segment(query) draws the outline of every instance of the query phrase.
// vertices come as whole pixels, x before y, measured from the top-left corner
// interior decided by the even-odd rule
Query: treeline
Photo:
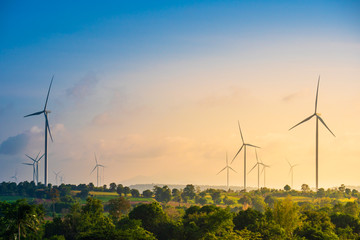
[[[74,204],[70,212],[63,217],[56,217],[51,220],[44,220],[44,213],[42,205],[30,204],[23,199],[13,203],[0,202],[0,239],[64,239],[68,240],[127,239],[164,239],[168,240],[199,239],[289,239],[360,239],[360,224],[359,215],[360,209],[356,201],[352,202],[331,204],[316,204],[308,203],[300,206],[289,197],[275,201],[272,206],[268,205],[262,212],[252,208],[232,212],[229,207],[225,208],[214,205],[183,207],[175,207],[168,204],[161,205],[157,202],[138,205],[131,209],[130,202],[123,197],[118,197],[111,200],[104,206],[100,200],[89,197],[84,205]]]

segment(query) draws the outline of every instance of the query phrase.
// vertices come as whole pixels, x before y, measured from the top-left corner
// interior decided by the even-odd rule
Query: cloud
[[[298,97],[302,96],[303,94],[299,92],[295,92],[297,93],[294,93],[287,95],[284,97],[282,99],[283,102],[289,102],[293,100]]]
[[[0,144],[0,154],[13,155],[15,155],[19,153],[19,152],[23,152],[25,150],[29,143],[30,138],[29,133],[21,133],[21,134],[11,137],[10,137],[4,141]]]
[[[87,96],[92,94],[98,82],[98,79],[95,73],[90,72],[90,73],[87,74],[79,81],[72,87],[67,89],[66,92],[67,96],[72,97],[73,97],[78,100],[80,100],[86,97]]]

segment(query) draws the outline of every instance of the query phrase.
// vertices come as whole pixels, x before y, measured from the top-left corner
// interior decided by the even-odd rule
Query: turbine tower
[[[217,173],[217,175],[219,174],[226,169],[227,171],[227,190],[229,190],[229,169],[230,169],[236,173],[237,173],[234,169],[229,166],[228,161],[228,155],[226,151],[226,166],[221,170]]]
[[[256,166],[258,169],[258,189],[260,189],[260,165],[264,165],[260,162],[259,163],[257,152],[255,147],[255,151],[256,157],[257,162],[254,166],[248,173],[249,174]]]
[[[318,133],[318,129],[319,121],[324,125],[331,134],[335,137],[334,133],[333,133],[325,123],[323,119],[321,118],[319,113],[317,113],[318,92],[319,89],[320,77],[319,75],[318,81],[316,94],[315,105],[315,113],[310,116],[302,121],[291,128],[288,130],[290,130],[307,121],[314,117],[316,117],[316,137],[315,135],[316,143],[316,192],[318,189],[318,149],[318,140],[319,138]]]
[[[39,175],[38,166],[39,161],[43,158],[41,157],[44,157],[44,153],[39,159],[38,157],[40,153],[40,151],[35,159],[25,154],[27,157],[33,161],[33,164],[25,163],[27,164],[23,163],[23,164],[28,165],[34,165],[34,170],[36,182],[35,182],[35,179],[34,182],[36,183],[36,186],[39,182],[39,177],[38,179]]]
[[[237,156],[241,151],[243,148],[244,150],[244,191],[246,191],[246,147],[248,147],[261,148],[257,146],[251,144],[245,143],[242,133],[239,121],[238,120],[238,124],[241,137],[242,140],[242,144],[240,148],[234,157],[231,163],[234,161]]]
[[[44,108],[42,111],[36,112],[25,116],[23,117],[27,117],[37,115],[44,114],[45,120],[45,149],[44,153],[45,157],[44,176],[44,182],[45,186],[47,185],[48,181],[48,160],[47,137],[47,135],[48,131],[52,142],[53,140],[50,129],[48,118],[48,113],[52,112],[48,110],[47,107],[48,100],[50,91],[52,84],[54,76],[53,76],[49,87],[45,104]]]
[[[97,172],[97,187],[99,187],[98,182],[99,184],[99,167],[103,167],[104,169],[104,166],[100,164],[98,164],[97,158],[95,153],[94,153],[96,164],[94,168],[91,172],[90,174],[92,174],[96,168]]]
[[[291,188],[293,188],[293,171],[294,167],[298,166],[300,164],[296,164],[292,165],[287,159],[287,161],[290,167],[289,174],[290,175],[291,173]]]

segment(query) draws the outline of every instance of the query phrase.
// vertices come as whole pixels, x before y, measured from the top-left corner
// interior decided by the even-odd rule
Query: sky
[[[4,0],[0,4],[0,181],[10,181],[16,172],[19,181],[32,180],[32,168],[21,163],[29,162],[25,155],[35,156],[44,150],[44,116],[22,117],[43,109],[50,80],[54,76],[48,104],[50,125],[54,141],[49,144],[49,181],[55,184],[55,172],[61,171],[65,183],[96,183],[96,174],[91,172],[95,165],[94,152],[101,164],[105,165],[102,184],[114,182],[127,185],[139,183],[217,185],[226,185],[226,172],[217,174],[226,164],[226,152],[230,162],[242,144],[238,126],[240,122],[245,141],[261,147],[258,151],[259,158],[271,167],[266,170],[266,187],[281,188],[290,182],[288,161],[298,165],[294,170],[294,188],[299,189],[303,182],[315,188],[315,119],[311,120],[288,132],[292,126],[313,114],[317,81],[320,75],[318,111],[336,137],[332,136],[322,125],[319,131],[319,186],[327,188],[342,185],[359,186],[360,144],[360,3],[356,1],[111,1],[104,3],[88,1],[16,1]],[[230,174],[230,185],[243,186],[243,156],[241,153],[230,166],[238,172]],[[247,172],[256,162],[254,149],[248,149]],[[257,175],[255,171],[247,175],[247,186],[257,187]],[[43,162],[38,176],[43,180]]]

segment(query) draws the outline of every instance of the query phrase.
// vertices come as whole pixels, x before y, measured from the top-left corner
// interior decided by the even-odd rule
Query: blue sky
[[[223,179],[212,176],[222,165],[221,160],[226,150],[236,151],[236,121],[240,118],[247,124],[255,139],[271,145],[270,140],[263,140],[264,136],[282,136],[281,141],[288,137],[287,133],[269,110],[273,103],[274,112],[289,111],[289,119],[281,123],[284,129],[307,114],[313,103],[313,90],[318,74],[324,76],[324,110],[331,113],[339,105],[352,103],[355,107],[359,103],[358,92],[359,86],[360,3],[355,1],[142,1],[97,3],[86,1],[66,1],[56,4],[49,2],[1,1],[0,6],[0,123],[0,145],[7,154],[0,154],[0,158],[6,166],[0,174],[6,181],[17,167],[26,180],[26,170],[20,164],[25,153],[33,154],[41,150],[42,118],[22,119],[24,115],[42,109],[51,75],[56,75],[48,106],[52,111],[50,121],[54,129],[54,143],[51,148],[54,168],[62,169],[69,182],[93,181],[87,170],[75,177],[68,166],[76,163],[88,166],[91,171],[92,152],[96,151],[113,168],[108,170],[108,180],[123,181],[145,175],[149,181],[209,183],[222,184]],[[296,149],[283,150],[277,147],[274,151],[264,150],[264,156],[277,163],[279,172],[286,168],[276,157],[286,155],[296,155]],[[354,144],[349,151],[355,154],[358,129],[343,129],[334,113],[331,123],[345,133],[353,131],[356,136],[347,140]],[[273,130],[259,123],[261,118],[270,115],[274,123]],[[170,158],[178,162],[184,161],[174,173],[165,161]],[[299,151],[309,151],[309,156],[294,157],[297,162],[312,157],[313,143]],[[341,113],[355,122],[360,113],[356,109]],[[11,140],[26,144],[8,155]],[[214,164],[201,174],[196,170],[208,159]],[[291,105],[279,105],[280,99],[298,99]],[[154,165],[147,172],[138,168],[150,162]],[[339,184],[324,172],[328,185]],[[282,186],[286,173],[282,179],[274,179],[274,186]],[[181,175],[190,166],[191,171],[185,180]],[[127,169],[126,174],[118,174],[112,169]],[[356,177],[343,180],[349,184],[355,184]],[[312,139],[310,129],[305,131],[304,138]],[[307,182],[312,183],[313,172],[309,170]],[[327,150],[334,142],[324,142]],[[162,165],[167,173],[158,170]],[[238,175],[237,184],[243,179]],[[176,149],[179,143],[183,151]],[[191,166],[198,159],[198,165]]]

